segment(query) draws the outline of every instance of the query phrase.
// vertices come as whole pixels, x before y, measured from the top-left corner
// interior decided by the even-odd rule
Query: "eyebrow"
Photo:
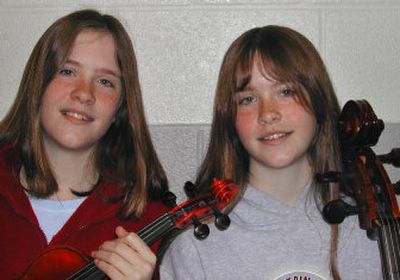
[[[251,76],[249,75],[241,79],[240,83],[236,85],[235,90],[237,92],[243,91],[243,90],[247,89],[249,84],[251,80]]]
[[[121,75],[114,71],[110,69],[106,68],[96,68],[95,71],[98,72],[111,75],[119,79],[121,78]],[[71,64],[80,67],[82,67],[82,64],[80,62],[73,60],[69,59],[67,60],[66,60],[64,64]]]

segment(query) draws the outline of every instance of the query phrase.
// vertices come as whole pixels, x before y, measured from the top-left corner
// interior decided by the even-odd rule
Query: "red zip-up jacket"
[[[103,198],[118,194],[118,190],[116,186],[103,183],[85,200],[61,229],[48,244],[44,234],[39,225],[28,198],[18,179],[18,175],[15,166],[10,166],[6,159],[10,154],[12,146],[0,147],[0,265],[1,279],[14,279],[20,276],[32,261],[36,257],[48,249],[55,246],[66,246],[74,248],[88,256],[105,241],[115,239],[115,227],[121,224],[126,230],[136,232],[168,210],[161,202],[149,202],[146,207],[140,219],[121,220],[118,216],[118,212],[122,206],[122,202],[109,202]],[[159,242],[155,242],[151,247],[154,252],[158,250]],[[55,268],[49,267],[49,273]]]

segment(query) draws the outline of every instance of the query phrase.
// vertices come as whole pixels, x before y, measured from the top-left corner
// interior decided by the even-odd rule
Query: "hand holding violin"
[[[128,232],[123,228],[119,226],[115,231],[118,238],[112,241],[107,241],[102,244],[98,250],[93,252],[92,256],[97,267],[105,273],[109,278],[114,280],[121,279],[151,279],[152,277],[156,262],[156,256],[141,238],[137,234]]]

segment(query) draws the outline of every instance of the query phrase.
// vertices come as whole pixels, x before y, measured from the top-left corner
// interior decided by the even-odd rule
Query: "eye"
[[[247,97],[243,97],[239,99],[239,105],[247,105],[255,102],[256,100],[256,98],[252,96],[245,96]]]
[[[106,87],[108,87],[113,88],[114,86],[113,82],[109,81],[111,80],[104,79],[100,79],[99,82],[100,84]]]
[[[288,97],[292,97],[294,94],[294,90],[290,88],[284,88],[280,93],[281,96]]]
[[[60,70],[59,71],[58,73],[64,76],[71,76],[73,74],[73,70],[66,68],[64,68]]]

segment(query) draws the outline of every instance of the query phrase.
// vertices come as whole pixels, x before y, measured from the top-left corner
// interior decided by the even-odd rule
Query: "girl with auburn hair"
[[[216,92],[213,118],[208,149],[194,184],[204,193],[214,178],[231,178],[241,186],[241,198],[230,214],[231,224],[227,231],[221,232],[211,225],[209,238],[202,241],[194,239],[191,233],[185,233],[177,237],[166,252],[160,269],[161,279],[381,279],[379,252],[375,242],[368,239],[364,231],[358,228],[357,217],[349,217],[341,226],[329,225],[323,221],[320,211],[327,202],[339,196],[338,186],[333,184],[330,188],[316,181],[315,174],[340,169],[339,147],[337,132],[337,124],[340,108],[326,68],[317,51],[309,40],[299,33],[289,28],[280,26],[267,26],[248,30],[233,42],[226,53],[221,66]]]
[[[151,279],[156,260],[157,242],[150,248],[134,233],[156,218],[168,209],[159,200],[168,188],[166,176],[153,147],[144,113],[136,59],[131,39],[122,24],[113,16],[101,14],[94,10],[80,10],[56,20],[45,32],[35,46],[24,71],[16,99],[9,112],[0,123],[0,221],[3,226],[0,235],[0,254],[4,257],[0,266],[4,279],[13,279],[20,276],[33,259],[44,251],[57,246],[72,247],[95,259],[95,264],[112,279]]]

